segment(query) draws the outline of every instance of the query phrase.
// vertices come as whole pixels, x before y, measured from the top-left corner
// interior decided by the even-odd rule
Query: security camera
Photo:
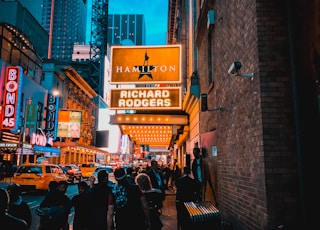
[[[235,62],[233,62],[228,71],[229,74],[233,74],[234,75],[238,74],[241,67],[242,67],[241,62],[237,61]]]

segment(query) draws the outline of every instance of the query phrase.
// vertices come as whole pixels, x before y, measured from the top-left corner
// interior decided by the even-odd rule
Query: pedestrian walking
[[[88,224],[89,230],[100,230],[104,229],[111,230],[113,225],[114,202],[114,198],[112,192],[112,187],[108,186],[109,182],[108,175],[108,171],[104,170],[99,171],[97,176],[98,180],[98,183],[88,190],[87,194],[88,210]]]
[[[178,178],[182,176],[182,171],[178,163],[176,164],[175,164],[172,175],[172,182],[173,188],[175,191],[176,187],[176,182]]]
[[[165,192],[166,184],[165,177],[161,171],[160,171],[158,163],[156,160],[152,160],[151,163],[150,169],[147,172],[150,178],[153,189],[154,188],[160,189],[162,191],[163,199],[164,201],[165,197]]]
[[[24,220],[27,222],[28,228],[29,229],[30,229],[32,222],[32,216],[30,208],[28,204],[22,199],[21,192],[21,188],[18,184],[12,183],[11,183],[7,186],[7,190],[9,194],[10,200],[9,204],[8,213],[14,216]]]
[[[184,202],[194,202],[198,201],[199,196],[198,194],[199,190],[197,184],[198,186],[198,182],[194,179],[190,177],[190,168],[186,165],[183,170],[183,176],[179,177],[176,181],[176,202],[177,216],[177,220],[178,230],[183,229],[181,230],[188,229],[187,223],[189,222],[183,220],[187,220],[188,216],[187,210],[184,206]]]
[[[171,168],[171,164],[169,163],[163,168],[162,172],[164,175],[167,183],[166,185],[166,189],[171,189],[172,187],[172,174],[173,170]]]
[[[113,189],[113,193],[115,197],[115,224],[117,230],[127,230],[129,225],[132,229],[136,229],[145,230],[150,229],[150,221],[148,207],[145,197],[143,193],[137,184],[128,182],[125,170],[122,168],[115,168],[114,174],[117,184]]]
[[[94,176],[90,176],[89,179],[89,187],[92,188],[94,186],[96,179]]]
[[[135,175],[133,175],[134,169],[131,167],[129,167],[126,169],[127,179],[130,183],[135,183]]]
[[[74,208],[73,228],[73,230],[87,230],[88,228],[88,207],[89,205],[87,197],[88,185],[85,181],[82,181],[78,183],[78,194],[73,197],[72,200],[72,204]]]
[[[162,229],[163,225],[163,224],[160,217],[162,212],[163,202],[162,197],[162,191],[159,189],[152,188],[152,186],[150,178],[146,173],[141,173],[136,176],[135,181],[144,194],[147,202],[148,203],[148,207],[151,227],[150,230],[158,230]]]
[[[8,213],[7,210],[9,205],[9,201],[10,199],[9,194],[7,190],[3,188],[0,188],[0,223],[1,229],[6,230],[26,230],[28,229],[28,225],[26,221],[22,219],[15,217]]]
[[[49,191],[46,195],[42,202],[41,201],[40,207],[36,212],[40,217],[40,222],[37,230],[69,230],[68,218],[70,211],[72,207],[72,203],[70,199],[66,194],[67,189],[69,184],[65,181],[60,181],[55,189]]]
[[[202,200],[203,198],[203,191],[204,183],[203,168],[201,152],[199,147],[195,147],[193,150],[194,159],[192,163],[192,172],[193,176],[197,183],[198,191],[199,189],[198,196],[199,194],[198,200]]]

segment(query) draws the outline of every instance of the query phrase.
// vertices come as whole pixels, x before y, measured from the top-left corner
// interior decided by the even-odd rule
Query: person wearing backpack
[[[146,173],[140,173],[135,177],[135,182],[140,188],[144,194],[146,198],[148,205],[150,220],[151,226],[151,230],[161,230],[163,226],[163,224],[161,218],[160,218],[162,211],[163,204],[162,199],[162,191],[159,189],[152,188],[152,186],[150,178]]]
[[[148,206],[146,199],[142,191],[137,184],[129,183],[127,177],[126,172],[122,167],[115,169],[114,174],[117,184],[113,188],[113,193],[115,197],[115,224],[117,230],[127,230],[129,225],[132,229],[149,230],[150,228],[150,222]]]

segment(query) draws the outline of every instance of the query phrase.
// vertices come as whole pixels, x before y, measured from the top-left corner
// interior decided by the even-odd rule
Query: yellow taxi
[[[17,170],[14,174],[13,178],[13,182],[19,184],[23,190],[48,190],[49,185],[50,181],[67,181],[68,179],[60,166],[55,164],[43,163],[30,163],[28,164],[23,164],[18,166]]]
[[[94,171],[95,171],[98,165],[95,163],[84,163],[80,165],[80,170],[82,174],[83,179],[84,178],[88,178],[92,176]]]

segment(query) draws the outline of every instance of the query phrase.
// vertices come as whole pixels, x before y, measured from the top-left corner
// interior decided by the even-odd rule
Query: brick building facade
[[[217,155],[212,154],[212,145],[206,146],[200,142],[207,171],[208,192],[207,199],[212,200],[221,212],[223,221],[230,223],[234,229],[266,229],[270,230],[282,227],[286,229],[313,229],[314,224],[311,209],[315,201],[310,201],[311,192],[314,182],[310,183],[313,156],[319,153],[319,97],[320,93],[319,80],[320,58],[319,22],[320,3],[313,1],[240,0],[236,1],[202,0],[190,4],[183,1],[172,1],[170,6],[179,8],[180,31],[176,32],[177,36],[169,41],[176,43],[182,42],[191,51],[190,43],[184,41],[191,39],[188,31],[192,22],[188,21],[188,12],[196,11],[194,35],[197,56],[193,70],[197,73],[200,94],[207,94],[208,111],[199,111],[199,136],[212,132]],[[234,61],[240,61],[242,66],[237,75],[227,73],[230,66]],[[208,14],[210,10],[214,10],[214,22],[208,24]],[[185,61],[186,70],[194,63]],[[213,109],[221,106],[222,110]],[[254,73],[254,77],[247,77]]]

